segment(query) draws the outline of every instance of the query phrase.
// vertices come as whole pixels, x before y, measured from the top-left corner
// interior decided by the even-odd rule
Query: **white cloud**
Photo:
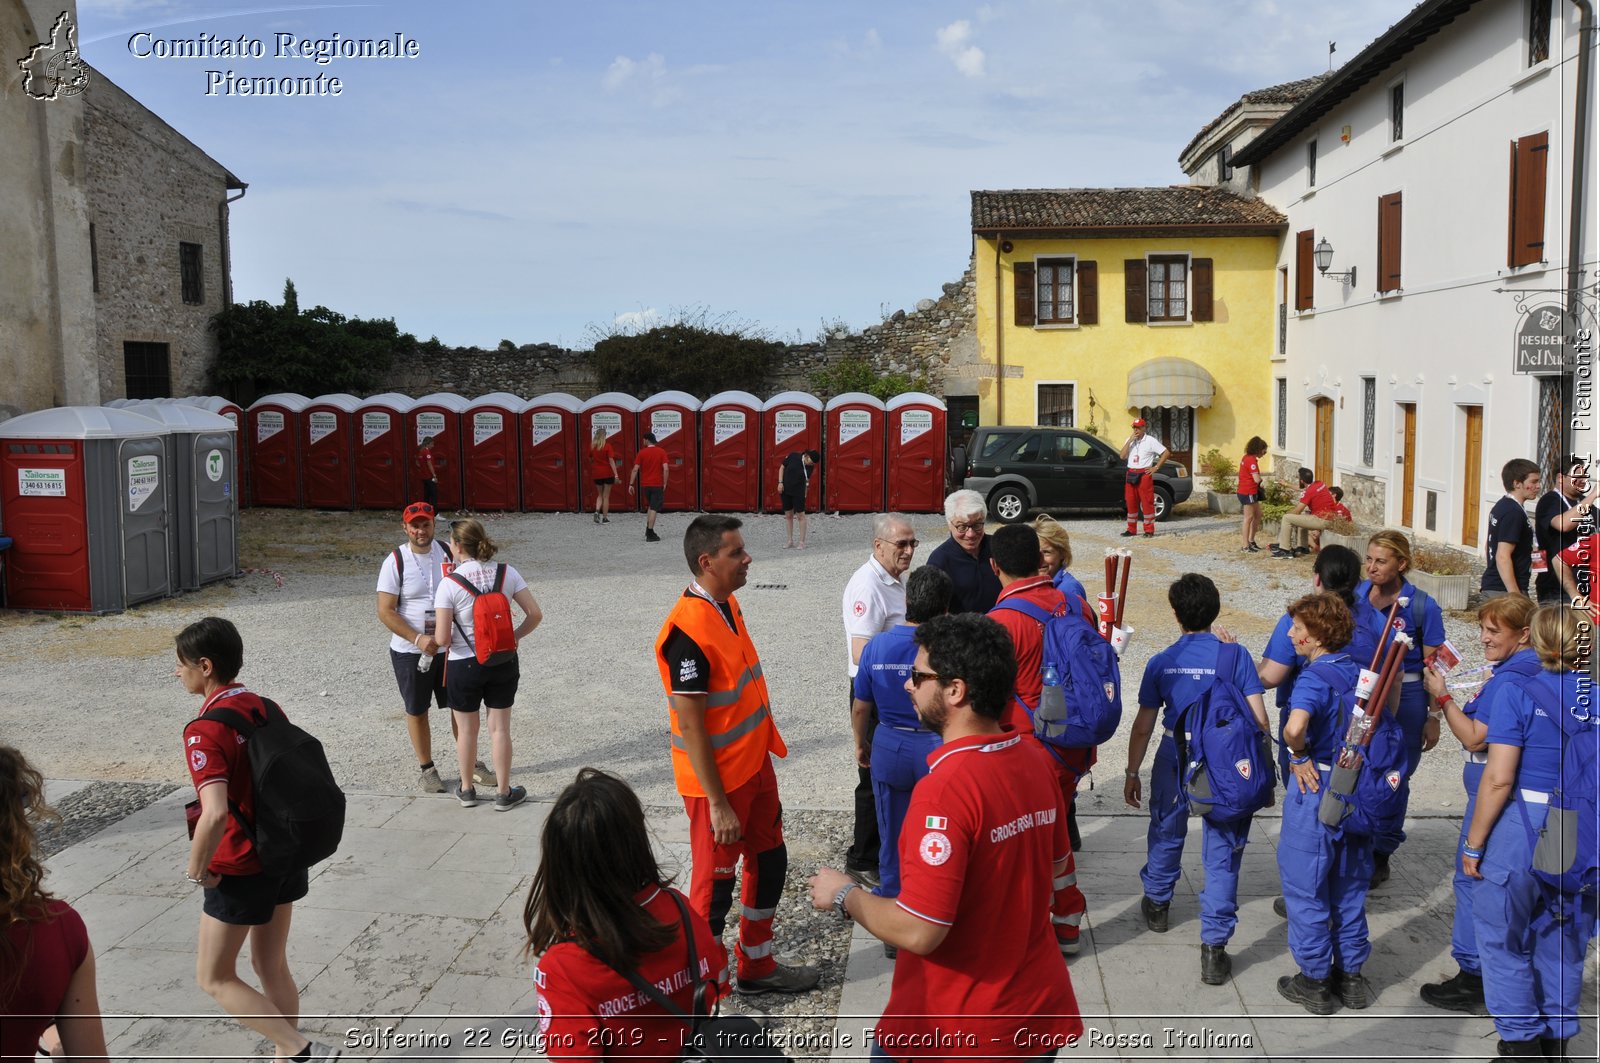
[[[939,50],[949,59],[963,76],[971,78],[983,77],[985,69],[985,54],[982,49],[970,42],[972,33],[971,24],[966,20],[959,20],[937,30],[936,37]]]
[[[616,93],[628,87],[646,95],[651,106],[662,107],[674,102],[681,93],[676,75],[669,71],[665,58],[660,53],[650,53],[642,59],[635,60],[626,56],[617,56],[608,67],[602,79],[602,84],[606,91]],[[697,67],[688,72],[692,74],[703,72]]]
[[[617,330],[625,333],[644,332],[662,323],[661,318],[657,310],[652,307],[642,309],[638,311],[630,311],[615,315],[613,323]]]

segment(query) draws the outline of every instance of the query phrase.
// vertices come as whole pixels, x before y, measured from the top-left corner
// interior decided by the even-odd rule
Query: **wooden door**
[[[1168,451],[1168,459],[1182,464],[1187,468],[1193,469],[1195,410],[1187,407],[1143,407],[1139,415],[1147,421],[1147,431],[1163,443]]]
[[[1326,484],[1332,482],[1334,405],[1333,400],[1326,398],[1318,398],[1315,403],[1315,412],[1316,434],[1314,464],[1314,474],[1316,479]]]
[[[1402,502],[1401,525],[1408,529],[1414,527],[1414,510],[1416,455],[1416,403],[1402,404],[1403,428],[1402,451]]]
[[[1475,406],[1462,407],[1466,418],[1463,464],[1464,475],[1461,544],[1475,548],[1478,544],[1479,513],[1482,473],[1482,408]]]

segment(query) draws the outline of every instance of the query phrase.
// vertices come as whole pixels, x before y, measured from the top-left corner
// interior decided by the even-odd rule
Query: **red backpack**
[[[505,564],[497,564],[493,584],[489,591],[481,591],[470,581],[454,571],[448,576],[472,595],[475,640],[465,632],[456,618],[455,623],[481,664],[490,665],[500,664],[515,658],[517,645],[511,620],[510,602],[502,590],[506,568]]]

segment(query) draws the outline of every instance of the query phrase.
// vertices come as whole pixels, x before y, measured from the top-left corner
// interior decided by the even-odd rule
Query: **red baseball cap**
[[[1131,427],[1140,428],[1146,427],[1146,421],[1141,418],[1133,421]]]
[[[435,516],[435,510],[433,506],[425,502],[417,502],[410,504],[403,512],[403,522],[408,524],[418,519],[425,519],[432,520]]]

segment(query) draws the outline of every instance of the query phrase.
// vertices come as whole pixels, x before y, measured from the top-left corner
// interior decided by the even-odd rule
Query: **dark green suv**
[[[1052,427],[983,426],[976,429],[969,446],[963,486],[985,495],[990,518],[1006,523],[1022,522],[1034,511],[1112,510],[1123,512],[1126,463],[1114,449],[1096,437],[1075,429]],[[1188,468],[1169,459],[1156,471],[1154,489],[1157,520],[1166,520],[1174,505],[1189,499],[1194,487]]]

